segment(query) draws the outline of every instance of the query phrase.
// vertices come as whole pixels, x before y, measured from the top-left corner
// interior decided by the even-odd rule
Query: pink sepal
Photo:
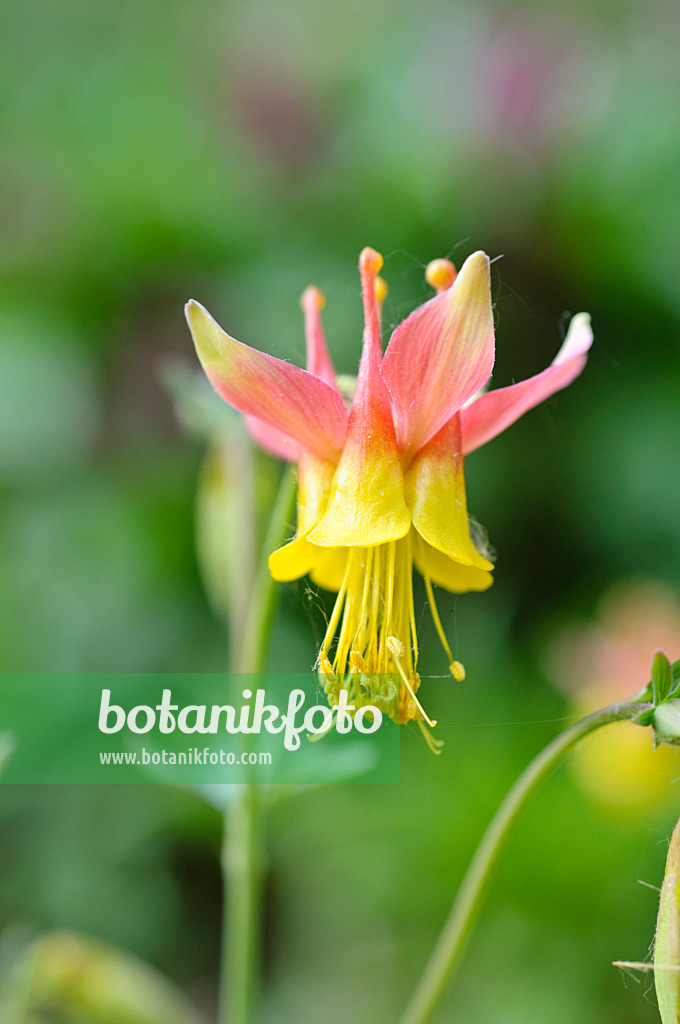
[[[278,458],[293,462],[298,462],[301,454],[301,446],[293,439],[256,416],[245,414],[243,419],[249,434],[259,447]]]
[[[381,371],[392,398],[399,446],[406,463],[490,377],[494,358],[494,331],[489,279],[489,259],[483,252],[476,252],[467,259],[452,286],[418,308],[394,330],[382,362]]]
[[[254,415],[322,457],[337,461],[344,446],[348,417],[340,394],[317,377],[296,366],[244,345],[226,334],[200,304],[192,300],[187,304],[186,312],[199,357],[212,384],[224,399],[245,414]]]
[[[552,364],[539,374],[513,385],[482,394],[472,403],[461,411],[463,452],[467,455],[503,431],[529,410],[571,383],[583,370],[593,338],[589,315],[582,313],[572,319],[564,344]]]

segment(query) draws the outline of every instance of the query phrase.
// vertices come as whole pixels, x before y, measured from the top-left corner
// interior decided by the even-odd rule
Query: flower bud
[[[8,969],[3,989],[0,1013],[4,1022],[47,1020],[42,1011],[49,1007],[50,1019],[68,1022],[82,1021],[103,1023],[108,1022],[162,1022],[166,1024],[201,1024],[201,1019],[175,987],[153,968],[116,947],[71,933],[56,931],[45,934],[28,947]]]
[[[677,823],[672,836],[667,857],[665,874],[661,892],[654,951],[655,986],[662,1024],[679,1024],[680,1018],[680,822]]]
[[[654,709],[652,720],[656,741],[676,745],[680,744],[680,699],[674,698],[664,702]]]

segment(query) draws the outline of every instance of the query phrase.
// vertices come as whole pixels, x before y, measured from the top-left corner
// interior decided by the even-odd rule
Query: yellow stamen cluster
[[[337,705],[341,688],[349,692],[348,702],[357,708],[371,704],[400,724],[416,719],[434,753],[442,745],[423,727],[437,725],[427,714],[416,695],[421,683],[417,670],[418,652],[412,582],[413,536],[410,532],[405,538],[376,546],[350,548],[344,578],[333,609],[319,656],[319,672],[331,705]]]

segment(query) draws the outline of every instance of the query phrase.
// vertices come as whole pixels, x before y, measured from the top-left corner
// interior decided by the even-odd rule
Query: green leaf
[[[675,684],[671,696],[678,696],[680,692],[680,658],[673,663],[672,668],[673,683]]]
[[[639,714],[631,721],[641,726],[648,726],[652,724],[654,716],[655,707],[650,707]]]
[[[670,696],[673,689],[673,674],[670,662],[667,656],[661,651],[656,651],[652,664],[652,675],[653,697],[654,703],[658,705],[664,701]]]

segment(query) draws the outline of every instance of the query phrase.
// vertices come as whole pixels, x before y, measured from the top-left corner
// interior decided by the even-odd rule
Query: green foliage
[[[662,651],[657,651],[653,658],[652,667],[652,688],[653,702],[656,704],[662,703],[670,696],[673,689],[673,673],[669,659]]]

